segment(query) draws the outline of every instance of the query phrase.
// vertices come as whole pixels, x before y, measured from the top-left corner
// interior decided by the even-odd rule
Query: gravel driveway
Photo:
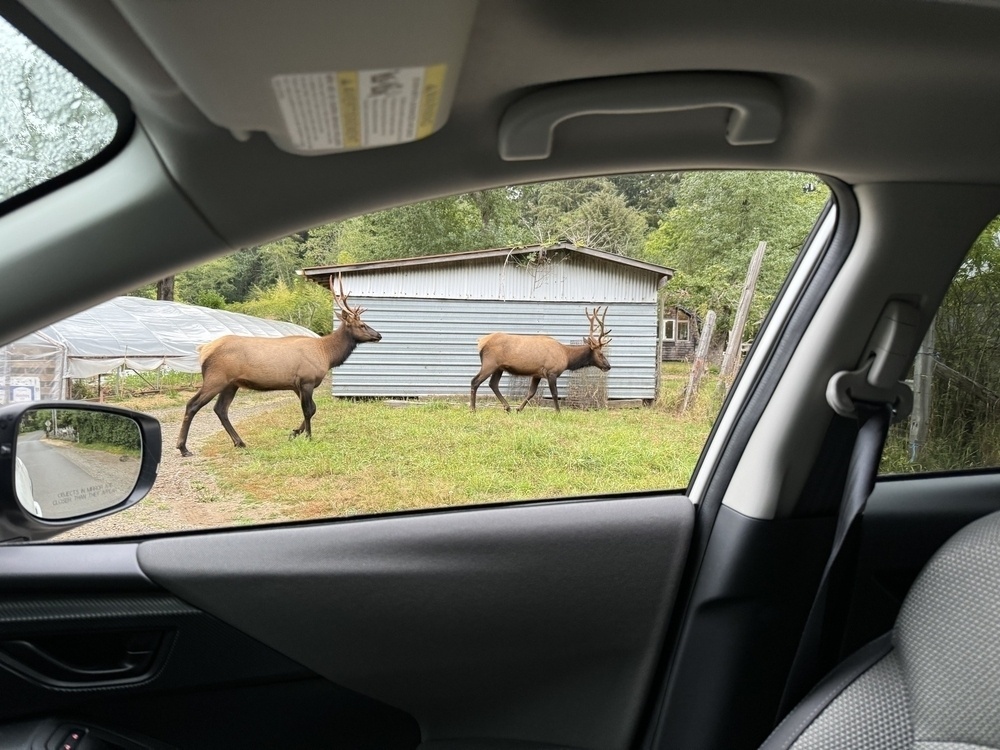
[[[65,541],[247,524],[275,520],[264,507],[244,502],[246,498],[240,493],[226,490],[217,485],[207,465],[212,460],[199,454],[207,437],[218,434],[223,430],[210,405],[202,409],[192,422],[187,445],[196,455],[183,459],[174,446],[183,412],[183,406],[148,411],[160,421],[163,428],[163,455],[156,482],[149,495],[130,509],[71,530],[57,537],[55,541]],[[241,392],[230,409],[230,418],[237,430],[242,420],[297,401],[293,394],[280,392],[266,393]]]

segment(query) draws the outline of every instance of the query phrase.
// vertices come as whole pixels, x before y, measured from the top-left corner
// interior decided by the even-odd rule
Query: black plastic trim
[[[0,546],[0,594],[23,592],[37,593],[46,592],[129,592],[159,590],[140,568],[137,559],[138,545],[133,543],[105,543],[100,545],[60,546],[50,545],[14,545]]]
[[[129,100],[125,95],[47,27],[20,4],[11,0],[0,0],[0,15],[27,37],[37,46],[72,74],[105,102],[116,118],[118,125],[114,136],[107,146],[88,160],[40,184],[0,202],[0,218],[95,171],[116,157],[129,141],[136,127],[136,119]]]
[[[81,742],[76,746],[83,749],[97,747],[114,748],[118,750],[176,750],[173,746],[133,733],[124,733],[88,722],[53,717],[8,725],[0,727],[0,748],[7,750],[60,750],[65,746],[64,740],[69,738],[70,732],[82,735]]]
[[[1000,478],[1000,467],[979,467],[976,468],[924,471],[920,472],[904,473],[880,474],[877,478],[877,483],[885,483],[902,482],[917,479],[962,478],[962,477],[993,476]]]
[[[726,506],[721,507],[703,563],[672,664],[654,746],[690,750],[756,748],[772,730],[787,673],[826,558],[815,553],[830,547],[836,519],[824,518],[760,520],[745,516]]]
[[[351,524],[382,519],[447,515],[459,515],[472,512],[522,507],[553,506],[568,504],[601,503],[610,500],[626,501],[631,499],[686,496],[684,489],[662,490],[655,489],[637,492],[603,493],[599,495],[570,496],[554,499],[549,498],[466,504],[465,505],[432,507],[369,513],[347,516],[288,521],[284,520],[245,526],[223,526],[206,528],[164,531],[120,537],[76,540],[68,540],[63,543],[82,546],[107,544],[111,542],[143,542],[157,540],[212,535],[224,532],[236,534],[271,529],[308,528],[344,524]],[[57,543],[61,541],[57,538],[44,541],[48,544]]]

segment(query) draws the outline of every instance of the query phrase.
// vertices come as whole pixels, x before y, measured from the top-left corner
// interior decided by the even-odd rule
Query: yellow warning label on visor
[[[272,77],[272,85],[292,144],[300,151],[323,151],[399,144],[425,137],[433,131],[438,116],[446,74],[446,65],[286,75]]]

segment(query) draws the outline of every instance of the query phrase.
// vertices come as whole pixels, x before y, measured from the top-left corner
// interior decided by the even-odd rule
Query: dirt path
[[[226,490],[217,485],[209,468],[212,459],[201,455],[201,449],[206,439],[221,432],[222,428],[210,405],[197,414],[192,424],[187,445],[196,455],[183,459],[174,446],[184,407],[152,410],[148,413],[160,420],[163,430],[163,455],[155,486],[148,496],[130,509],[67,532],[55,540],[71,540],[130,535],[162,531],[174,531],[254,523],[269,520],[266,509],[245,502],[246,498],[240,493]],[[241,421],[297,400],[292,393],[251,393],[241,392],[230,410],[230,419],[238,430]]]

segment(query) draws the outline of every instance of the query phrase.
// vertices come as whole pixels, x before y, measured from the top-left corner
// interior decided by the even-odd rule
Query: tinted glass
[[[892,427],[880,467],[883,473],[901,473],[1000,467],[1000,217],[996,217],[980,234],[956,275],[927,335],[923,341],[910,376],[915,395],[913,412],[907,421]]]

